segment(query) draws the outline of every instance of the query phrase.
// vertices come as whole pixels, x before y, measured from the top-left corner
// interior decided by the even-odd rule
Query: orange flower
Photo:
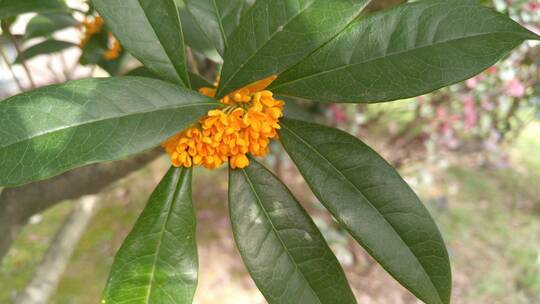
[[[101,32],[104,24],[104,20],[100,16],[96,16],[90,18],[88,17],[83,20],[81,24],[82,26],[83,36],[79,44],[82,49],[88,42],[92,36]]]
[[[195,125],[183,131],[164,142],[163,146],[170,157],[173,165],[179,167],[188,167],[201,165],[210,169],[218,168],[224,163],[228,161],[232,168],[246,168],[249,164],[248,153],[262,157],[267,156],[270,140],[277,137],[277,131],[280,127],[279,120],[283,114],[284,101],[274,99],[273,92],[263,90],[275,80],[277,76],[272,76],[231,93],[220,100],[224,106],[219,109],[212,110]],[[199,93],[211,97],[215,97],[215,88],[201,88]]]
[[[119,42],[116,38],[112,33],[109,33],[109,37],[110,45],[109,49],[104,53],[103,58],[110,61],[110,60],[114,60],[118,58],[122,50],[122,48]]]
[[[99,16],[93,17],[87,17],[81,22],[83,35],[79,44],[80,48],[84,48],[90,40],[92,36],[96,35],[102,31],[104,24],[103,18]],[[122,50],[122,48],[118,40],[114,36],[111,31],[109,34],[109,47],[107,51],[103,54],[103,58],[107,60],[113,60],[118,58]]]

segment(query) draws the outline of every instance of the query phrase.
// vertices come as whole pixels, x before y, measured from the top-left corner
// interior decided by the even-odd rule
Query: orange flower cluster
[[[255,156],[266,157],[270,140],[277,137],[277,131],[280,127],[278,123],[283,114],[284,101],[275,99],[272,92],[263,90],[277,77],[273,76],[232,93],[219,100],[225,105],[221,108],[209,111],[207,116],[203,117],[198,124],[183,131],[162,144],[169,155],[174,167],[188,167],[201,165],[210,169],[218,168],[224,163],[228,161],[232,168],[246,168],[249,164],[249,160],[245,154],[250,153]],[[215,97],[215,89],[207,88],[200,89],[201,94],[211,97]]]
[[[83,20],[81,25],[82,25],[83,36],[79,44],[82,49],[88,43],[92,36],[101,32],[104,24],[104,20],[100,16],[96,16],[91,18],[88,17]]]
[[[82,25],[83,36],[79,44],[80,48],[84,48],[90,40],[92,36],[96,35],[102,31],[104,24],[103,18],[99,16],[93,17],[88,17],[83,20]],[[118,58],[122,50],[121,46],[118,40],[114,36],[110,31],[109,34],[109,43],[108,50],[103,54],[103,58],[107,60],[113,60]]]
[[[116,38],[112,33],[109,33],[109,39],[110,43],[109,48],[104,54],[103,57],[107,60],[114,60],[118,58],[122,50],[122,48],[119,42]]]

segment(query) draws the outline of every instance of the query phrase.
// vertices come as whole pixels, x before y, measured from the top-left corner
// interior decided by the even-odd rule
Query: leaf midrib
[[[440,303],[444,303],[438,290],[435,286],[426,270],[424,266],[418,259],[407,243],[403,239],[396,229],[384,216],[371,202],[353,182],[339,170],[335,167],[333,163],[329,161],[326,157],[316,150],[316,149],[283,123],[281,121],[280,125],[303,143],[311,150],[317,155],[325,161],[340,175],[344,178],[346,182],[353,186],[353,187],[365,200],[384,220],[392,229],[398,236],[405,246],[416,260],[421,267],[423,273],[425,274],[433,288],[436,292],[436,294],[439,299]],[[340,223],[344,227],[348,227],[342,222],[341,218],[336,217]]]
[[[277,238],[280,242],[285,251],[289,257],[294,263],[293,263],[296,270],[302,277],[310,288],[317,298],[319,304],[322,304],[320,297],[311,284],[311,281],[308,280],[300,269],[296,261],[285,244],[285,243],[279,234],[277,229],[272,221],[270,216],[264,207],[262,201],[255,188],[249,176],[246,171],[247,170],[241,169],[242,172],[246,179],[249,186],[256,198],[258,204],[271,226],[273,231],[274,231]]]
[[[316,0],[312,0],[312,2],[304,8],[305,9],[300,10],[282,25],[280,26],[284,29],[281,31],[279,31],[278,28],[272,33],[266,41],[251,54],[229,78],[230,79],[226,82],[219,88],[217,96],[221,95],[223,88],[227,88],[231,82],[244,68],[247,64],[251,62],[256,55],[265,47],[268,45],[268,44],[276,35],[284,30],[286,26],[287,26],[291,23],[298,17],[307,10],[314,4]]]
[[[382,56],[370,58],[364,61],[351,64],[345,64],[334,68],[319,72],[304,76],[291,81],[280,83],[269,89],[276,90],[281,87],[290,85],[294,83],[306,80],[312,78],[346,69],[360,65],[368,64],[384,58],[389,58],[401,55],[407,53],[416,52],[416,51],[449,43],[481,37],[502,34],[515,34],[515,32],[507,31],[503,31],[499,32],[485,33],[454,39],[450,39],[442,41],[437,42],[432,44],[419,46],[405,50],[396,52],[388,53]],[[525,33],[519,35],[527,36]],[[288,71],[283,72],[287,73]]]
[[[169,52],[164,46],[162,39],[161,39],[149,18],[141,2],[141,0],[137,0],[143,14],[147,21],[150,26],[149,26],[152,30],[166,56],[168,61],[173,68],[178,79],[184,87],[191,88],[189,81],[186,83],[173,61]],[[175,15],[180,23],[180,18],[175,4]],[[186,76],[187,74],[186,65],[184,63],[184,71]],[[184,53],[184,59],[185,57],[185,49],[182,44],[182,49]],[[180,33],[182,33],[181,28],[182,30],[181,24],[179,24],[180,28]],[[189,80],[189,76],[188,77]]]
[[[221,35],[223,40],[224,48],[225,50],[228,46],[227,36],[226,34],[222,23],[222,19],[221,14],[218,9],[217,5],[216,0],[212,0],[212,1],[217,19],[220,30]],[[218,47],[220,46],[215,46]]]
[[[171,214],[173,209],[176,204],[177,199],[181,189],[182,188],[180,184],[184,182],[183,180],[185,177],[186,171],[187,170],[183,169],[178,178],[178,180],[174,182],[176,188],[171,200],[170,206],[167,210],[167,217],[163,223],[160,232],[160,236],[158,242],[156,246],[155,256],[153,260],[152,269],[150,275],[147,293],[145,297],[145,304],[150,304],[150,297],[152,292],[152,288],[154,285],[154,281],[157,262],[159,258],[161,251],[161,244],[163,240],[166,228],[169,222]]]
[[[164,111],[175,110],[185,108],[201,106],[220,105],[216,103],[197,103],[195,104],[191,104],[179,106],[170,106],[164,107],[150,111],[146,111],[132,112],[126,115],[122,115],[118,116],[110,117],[103,119],[98,119],[88,120],[83,123],[60,127],[47,130],[44,132],[39,132],[30,136],[22,138],[18,138],[17,140],[4,145],[0,146],[0,150],[22,142],[34,139],[40,137],[63,131],[72,128],[78,128],[82,127],[96,123],[106,122],[112,120],[121,119],[133,116],[156,113]]]

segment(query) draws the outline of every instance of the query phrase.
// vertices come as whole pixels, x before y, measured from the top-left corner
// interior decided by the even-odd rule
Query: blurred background
[[[501,62],[472,79],[424,96],[388,104],[366,105],[324,105],[287,101],[288,116],[324,123],[348,131],[370,144],[400,171],[422,199],[437,221],[449,248],[454,282],[453,303],[540,304],[540,44],[528,41]],[[21,294],[45,284],[45,303],[88,304],[98,303],[115,253],[140,213],[153,189],[167,170],[170,162],[160,153],[152,151],[135,159],[85,168],[48,182],[2,191],[0,197],[0,303],[21,303]],[[24,14],[13,20],[3,20],[0,38],[0,99],[37,87],[79,78],[126,74],[141,65],[120,47],[104,25],[103,30],[92,34],[96,21],[87,2],[80,0],[69,0],[70,13]],[[200,268],[200,281],[195,304],[250,304],[265,303],[243,266],[231,235],[227,211],[227,173],[224,168],[216,171],[196,170],[194,176],[194,203],[197,209]],[[266,162],[286,183],[315,219],[343,266],[360,303],[419,303],[388,275],[325,213],[279,145],[275,144]],[[540,0],[494,0],[484,2],[540,34]],[[189,52],[191,69],[210,79],[215,77],[216,63],[204,57],[220,60],[188,31],[186,38],[192,47]],[[382,0],[373,2],[370,11],[386,8],[405,1]]]

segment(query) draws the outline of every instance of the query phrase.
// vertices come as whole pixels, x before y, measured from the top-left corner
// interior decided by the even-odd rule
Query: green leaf
[[[189,73],[190,79],[191,85],[192,83],[192,88],[193,90],[197,90],[201,88],[202,87],[213,87],[212,82],[211,84],[208,80],[201,76],[197,74],[191,73]],[[133,70],[126,74],[126,76],[135,76],[151,78],[159,79],[159,77],[144,67],[140,67]]]
[[[0,19],[4,19],[26,13],[35,12],[68,12],[70,8],[68,8],[63,0],[0,0]]]
[[[270,304],[279,303],[311,304],[316,303],[341,304],[356,303],[341,267],[320,232],[306,212],[279,179],[252,158],[248,167],[242,170],[230,170],[229,203],[230,213],[234,236],[241,255],[253,279]]]
[[[227,44],[228,37],[239,24],[242,14],[249,5],[246,0],[185,0],[187,7],[189,11],[197,22],[201,30],[212,43],[219,53],[222,55]]]
[[[200,89],[202,87],[213,87],[214,85],[204,77],[194,73],[189,73],[189,75],[192,86],[193,89],[196,90]]]
[[[191,304],[196,289],[198,261],[195,235],[196,221],[192,200],[191,181],[191,169],[171,168],[152,194],[146,207],[115,257],[110,276],[105,289],[102,303],[111,304],[149,304],[153,303],[168,304]]]
[[[139,67],[138,67],[128,72],[125,76],[133,76],[142,77],[159,79],[159,77],[155,74],[153,73],[143,66]]]
[[[125,49],[142,62],[146,67],[166,80],[180,84],[186,87],[190,87],[185,58],[184,42],[180,20],[175,2],[171,0],[93,0],[94,5]]]
[[[78,21],[73,18],[70,14],[62,13],[44,13],[34,16],[28,23],[24,34],[25,39],[29,39],[37,37],[48,36],[52,35],[56,31],[70,27],[78,26]]]
[[[272,75],[276,75],[300,61],[322,45],[332,38],[351,22],[369,2],[368,0],[271,0],[269,1],[257,1],[254,5],[243,17],[238,27],[232,34],[229,39],[228,47],[225,51],[223,68],[220,86],[216,95],[220,97],[243,86]]]
[[[218,62],[222,63],[222,59],[212,43],[201,29],[190,12],[186,8],[182,0],[176,0],[182,25],[185,42],[192,50],[198,52],[214,62]]]
[[[166,139],[195,122],[209,110],[220,105],[217,101],[172,84],[148,78],[129,77],[90,79],[74,81],[42,88],[12,97],[0,103],[0,186],[13,186],[51,177],[73,168],[91,163],[117,160],[156,146]]]
[[[22,52],[22,54],[17,57],[14,64],[20,64],[24,60],[28,60],[39,55],[43,55],[60,52],[71,47],[77,46],[76,44],[69,42],[50,39],[39,43],[32,46]]]
[[[448,255],[442,238],[435,223],[421,201],[394,169],[373,150],[356,138],[340,130],[305,122],[283,119],[280,124],[282,128],[279,134],[281,142],[297,166],[314,193],[342,226],[399,282],[427,304],[449,304],[451,295],[451,272]]]
[[[300,63],[282,74],[269,89],[278,94],[325,102],[379,102],[414,97],[472,77],[492,65],[525,40],[539,38],[507,17],[479,4],[476,0],[432,0],[405,4],[390,10],[374,14],[356,21],[332,41]]]

